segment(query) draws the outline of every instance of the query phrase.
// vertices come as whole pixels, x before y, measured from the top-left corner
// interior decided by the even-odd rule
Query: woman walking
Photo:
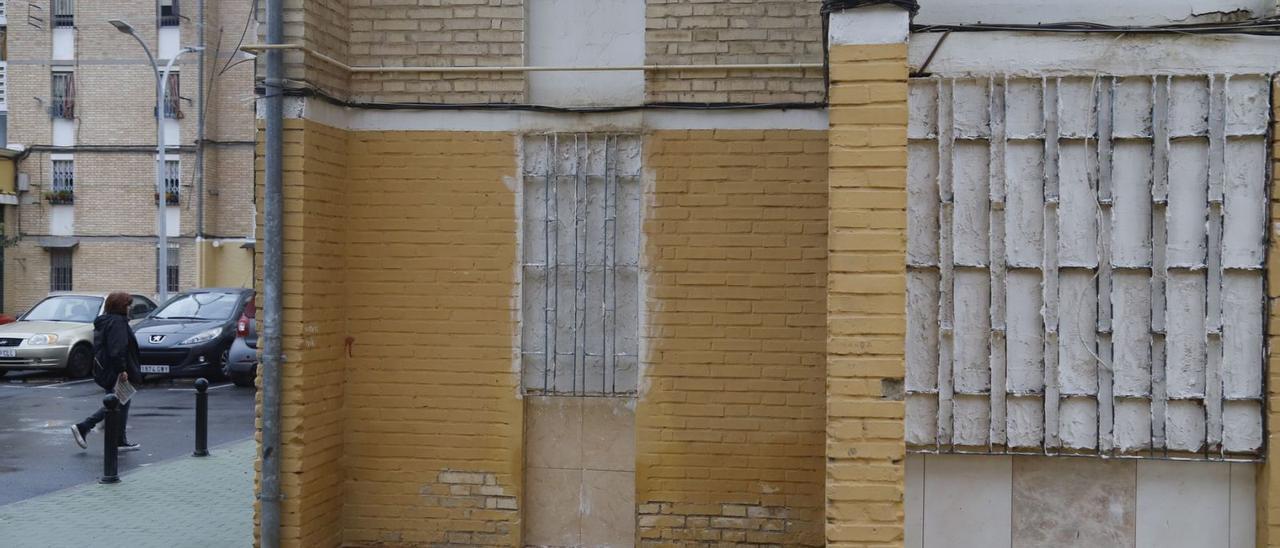
[[[112,292],[106,299],[103,314],[94,320],[95,380],[109,394],[113,393],[118,382],[128,381],[134,384],[140,384],[142,379],[139,369],[139,353],[135,335],[129,324],[128,309],[132,299],[131,294],[124,292]],[[87,448],[86,437],[96,425],[104,420],[108,410],[101,408],[84,420],[70,427],[76,444],[82,449]],[[138,450],[141,445],[127,441],[126,430],[128,414],[132,399],[120,406],[120,428],[118,446],[121,451]]]

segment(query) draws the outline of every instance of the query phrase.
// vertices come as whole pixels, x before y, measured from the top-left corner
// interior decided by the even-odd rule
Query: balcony
[[[4,112],[7,111],[7,65],[5,61],[0,60],[0,112]],[[1,147],[4,143],[0,142]]]

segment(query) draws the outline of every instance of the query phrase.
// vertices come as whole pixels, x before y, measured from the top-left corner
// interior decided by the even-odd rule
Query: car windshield
[[[178,297],[156,312],[152,317],[158,319],[215,320],[229,320],[235,312],[238,295],[230,293],[193,293]]]
[[[91,323],[97,316],[103,301],[102,297],[74,296],[59,296],[45,299],[32,308],[22,319],[22,321],[53,321]]]

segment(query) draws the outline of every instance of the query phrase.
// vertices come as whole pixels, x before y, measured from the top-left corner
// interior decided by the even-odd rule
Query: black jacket
[[[113,389],[119,373],[123,371],[127,372],[129,380],[136,385],[143,382],[139,368],[140,358],[135,335],[126,316],[115,314],[103,314],[94,320],[94,340],[95,358],[105,372],[107,386],[102,386],[108,390]]]

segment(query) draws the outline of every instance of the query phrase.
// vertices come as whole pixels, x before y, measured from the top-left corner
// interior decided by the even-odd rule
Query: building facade
[[[1270,470],[1269,339],[1274,330],[1270,224],[1279,37],[1266,35],[1274,2],[1221,0],[1174,7],[1162,2],[1006,5],[978,0],[899,2],[584,0],[443,0],[428,2],[323,0],[285,3],[287,92],[284,149],[283,546],[1280,546],[1280,492]],[[1056,21],[1098,22],[1090,31]]]
[[[159,292],[157,218],[163,198],[169,239],[167,284],[170,291],[206,286],[247,286],[252,283],[253,196],[252,191],[253,131],[252,64],[234,50],[238,42],[257,27],[248,2],[199,2],[188,0],[91,2],[68,0],[8,3],[7,59],[3,68],[6,122],[5,143],[18,154],[16,200],[5,207],[4,311],[19,314],[52,290],[101,291],[119,289],[152,296]],[[204,45],[204,51],[182,55],[169,76],[164,112],[156,117],[156,82],[147,55],[134,38],[114,28],[109,19],[128,22],[162,67],[184,47]],[[155,186],[157,118],[165,125],[166,142],[163,197]]]

